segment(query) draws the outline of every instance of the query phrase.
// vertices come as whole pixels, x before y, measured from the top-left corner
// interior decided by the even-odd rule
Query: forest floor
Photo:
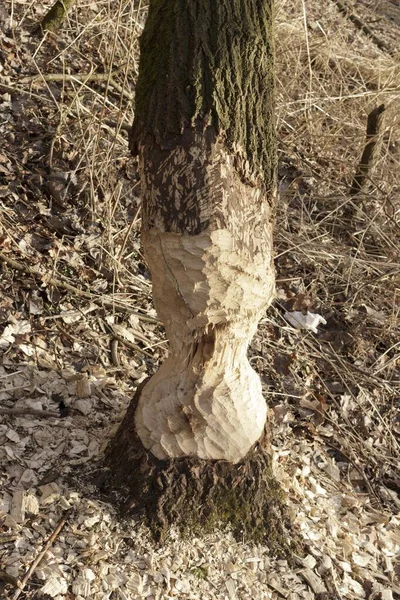
[[[72,484],[69,476],[83,465],[93,464],[113,434],[139,382],[155,372],[168,347],[152,304],[150,278],[141,255],[139,183],[135,161],[129,155],[127,134],[133,119],[133,101],[138,64],[138,41],[146,16],[146,2],[126,0],[77,2],[57,36],[33,36],[32,28],[48,10],[49,3],[7,0],[0,7],[0,598],[126,600],[139,599],[378,599],[400,598],[400,450],[400,10],[396,1],[311,1],[277,0],[277,112],[280,200],[276,228],[275,258],[278,294],[250,348],[250,360],[262,379],[266,399],[274,414],[274,466],[286,494],[293,521],[304,541],[306,552],[291,563],[271,555],[267,547],[236,541],[228,530],[203,537],[184,541],[174,532],[158,547],[143,526],[118,518],[115,508],[98,497],[93,486]],[[360,190],[352,186],[365,143],[367,116],[382,103],[385,107],[376,137],[377,150]],[[312,312],[327,320],[315,331],[295,329],[284,317],[286,311]],[[23,578],[53,533],[53,542],[28,579]]]

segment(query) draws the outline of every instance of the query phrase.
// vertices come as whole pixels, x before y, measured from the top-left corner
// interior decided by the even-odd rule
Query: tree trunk
[[[282,532],[281,494],[271,475],[265,434],[267,411],[259,377],[251,367],[245,353],[260,320],[274,297],[272,238],[276,180],[276,158],[274,113],[273,0],[151,0],[147,22],[140,43],[139,77],[136,90],[136,115],[131,137],[131,149],[139,158],[142,187],[142,246],[152,277],[154,302],[169,339],[169,356],[155,375],[139,390],[109,451],[107,489],[126,486],[126,502],[130,509],[144,504],[150,522],[158,519],[159,527],[186,519],[189,506],[192,519],[197,510],[203,528],[206,516],[210,523],[221,518],[240,523],[239,529],[258,531],[262,539],[275,514],[274,532]]]
[[[132,145],[139,155],[142,184],[143,214],[142,245],[152,275],[154,304],[166,330],[170,345],[170,356],[142,391],[135,417],[138,434],[145,447],[160,459],[188,456],[237,462],[244,457],[261,435],[266,421],[266,403],[262,396],[260,381],[246,358],[247,348],[259,321],[274,295],[274,275],[272,261],[272,207],[275,195],[275,131],[273,113],[273,56],[270,2],[263,0],[161,0],[151,3],[146,29],[141,40],[140,74],[136,94],[136,115]]]

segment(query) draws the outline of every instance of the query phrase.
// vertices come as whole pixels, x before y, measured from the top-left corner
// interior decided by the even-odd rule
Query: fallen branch
[[[31,90],[26,90],[21,87],[16,87],[13,85],[11,85],[0,82],[0,92],[6,92],[26,95],[32,98],[35,98],[48,103],[53,103],[53,99],[44,97],[46,96],[41,96],[30,91]]]
[[[121,70],[119,69],[113,73],[109,73],[75,74],[61,73],[39,74],[22,78],[18,83],[63,82],[71,82],[75,81],[85,83],[89,81],[106,82],[119,93],[131,101],[135,98],[129,91],[124,88],[113,79],[113,75],[117,74]]]
[[[108,82],[111,87],[112,87],[118,92],[129,100],[132,101],[134,100],[134,96],[127,90],[113,79],[110,79]]]
[[[102,125],[106,125],[110,127],[112,127],[119,130],[123,130],[129,133],[131,129],[131,125],[127,123],[121,122],[117,122],[113,120],[107,119],[102,120]]]
[[[32,563],[30,567],[22,580],[20,585],[13,596],[11,600],[17,600],[34,572],[53,543],[65,525],[72,512],[71,508],[64,513],[64,515],[50,536],[45,544],[43,549]]]
[[[153,355],[149,352],[143,349],[138,345],[125,339],[124,338],[113,333],[113,337],[111,341],[110,349],[111,355],[111,361],[114,366],[119,367],[120,365],[118,354],[118,344],[119,342],[127,347],[132,349],[140,353],[149,358],[153,358]]]
[[[392,55],[394,52],[392,48],[384,41],[374,34],[370,27],[361,20],[358,16],[353,13],[347,3],[340,0],[333,0],[337,6],[339,11],[345,16],[361,31],[370,38],[373,43],[381,50],[387,52]]]
[[[54,417],[55,418],[61,418],[60,412],[52,411],[46,411],[37,409],[25,408],[6,408],[0,407],[0,415],[21,416],[30,415],[48,418]]]
[[[68,283],[53,277],[51,277],[46,280],[46,284],[56,287],[64,289],[75,295],[92,301],[98,306],[102,308],[109,308],[117,311],[126,312],[134,315],[144,322],[159,324],[159,320],[142,314],[122,304],[120,304],[112,300],[100,299],[96,293],[84,291]],[[36,276],[42,277],[43,273],[39,272],[39,269],[30,267],[15,260],[0,252],[0,261],[4,262],[14,269]]]
[[[350,195],[354,196],[362,192],[366,182],[370,179],[369,175],[375,166],[376,160],[379,155],[382,137],[381,135],[385,105],[381,104],[369,113],[367,120],[366,141],[362,155],[350,189]]]
[[[67,82],[76,81],[80,82],[93,81],[103,81],[113,77],[112,76],[119,72],[117,70],[113,73],[89,73],[85,74],[79,73],[74,74],[68,73],[57,73],[43,74],[39,73],[34,75],[22,77],[19,81],[19,83],[29,83],[41,81],[46,82]]]

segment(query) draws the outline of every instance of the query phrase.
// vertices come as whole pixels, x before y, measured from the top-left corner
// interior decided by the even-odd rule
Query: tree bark
[[[109,451],[106,489],[125,487],[126,507],[139,509],[144,503],[149,523],[156,519],[161,529],[167,521],[178,524],[198,512],[198,523],[222,518],[233,523],[240,512],[241,530],[252,531],[255,537],[283,531],[282,497],[272,476],[266,438],[267,406],[262,394],[260,380],[245,355],[258,323],[274,297],[274,272],[272,260],[272,240],[276,185],[276,152],[274,110],[273,0],[151,0],[147,22],[140,43],[139,76],[136,91],[136,114],[131,136],[131,152],[138,154],[142,186],[142,246],[152,277],[154,302],[169,339],[169,356],[155,375],[139,391]]]

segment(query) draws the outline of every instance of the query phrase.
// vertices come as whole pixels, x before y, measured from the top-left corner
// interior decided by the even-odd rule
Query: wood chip
[[[319,577],[310,569],[303,569],[299,573],[305,580],[310,586],[315,594],[325,593],[327,590],[320,577]]]

